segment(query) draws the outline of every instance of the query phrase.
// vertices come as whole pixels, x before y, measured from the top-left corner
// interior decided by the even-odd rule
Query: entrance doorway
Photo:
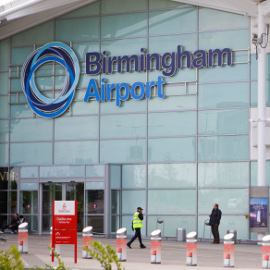
[[[78,231],[82,231],[84,224],[84,183],[74,182],[69,183],[43,183],[41,188],[42,194],[42,233],[49,232],[52,225],[52,202],[55,200],[76,200],[77,202],[78,227]]]

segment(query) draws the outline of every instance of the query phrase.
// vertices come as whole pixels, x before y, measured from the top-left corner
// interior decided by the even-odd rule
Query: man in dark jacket
[[[218,205],[219,204],[215,203],[211,215],[209,215],[210,219],[210,224],[212,232],[214,239],[213,245],[214,244],[218,244],[220,243],[220,239],[219,234],[218,227],[220,223],[222,212],[219,210]]]
[[[4,232],[7,228],[11,229],[12,233],[16,233],[16,232],[18,229],[18,225],[20,224],[19,215],[16,213],[15,213],[10,225],[4,225],[2,228],[2,232]]]

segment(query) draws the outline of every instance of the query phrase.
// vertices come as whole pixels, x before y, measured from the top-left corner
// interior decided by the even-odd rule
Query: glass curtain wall
[[[185,227],[189,230],[197,230],[202,237],[203,223],[212,209],[213,203],[218,202],[223,213],[220,231],[222,236],[229,229],[237,229],[239,238],[249,239],[248,222],[245,217],[248,212],[248,190],[254,178],[257,163],[249,159],[249,107],[257,106],[256,71],[256,56],[250,56],[250,26],[249,18],[225,12],[191,6],[166,0],[101,0],[20,33],[0,42],[1,61],[0,66],[0,165],[11,173],[13,166],[45,166],[52,167],[105,163],[123,164],[120,170],[122,176],[119,187],[114,187],[112,195],[113,230],[120,224],[128,228],[138,203],[144,210],[146,216],[143,234],[149,234],[156,225],[156,219],[161,215],[167,224],[175,224],[173,228],[165,227],[165,236],[175,236],[176,227]],[[233,65],[196,70],[185,68],[176,71],[172,77],[162,77],[166,83],[164,87],[165,99],[156,98],[156,89],[152,89],[152,97],[148,100],[127,100],[118,108],[113,100],[109,102],[83,101],[90,77],[100,82],[103,77],[108,84],[125,82],[131,84],[138,82],[156,81],[161,71],[117,73],[89,77],[85,72],[85,53],[90,52],[100,52],[107,51],[110,56],[141,54],[141,47],[150,53],[176,52],[178,44],[189,51],[229,48],[233,50]],[[80,59],[81,74],[74,102],[65,114],[54,120],[45,120],[33,115],[20,86],[20,72],[25,59],[34,49],[54,40],[69,44]],[[48,97],[57,97],[63,88],[66,77],[63,67],[53,63],[49,63],[36,70],[35,81],[42,94]],[[8,202],[0,213],[1,223],[5,221],[16,207],[16,188],[2,183],[0,199]],[[102,188],[86,192],[88,204],[86,211],[98,211],[90,208],[95,204],[101,209],[95,201],[102,201]],[[87,212],[87,224],[103,222],[101,212]],[[34,189],[29,198],[34,198]],[[22,190],[22,198],[27,197]]]

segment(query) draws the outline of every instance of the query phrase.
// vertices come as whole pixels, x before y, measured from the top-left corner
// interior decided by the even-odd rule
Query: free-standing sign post
[[[52,248],[55,249],[55,244],[74,244],[74,262],[77,263],[77,201],[53,201],[53,213],[52,228],[53,226],[52,233]],[[54,262],[54,253],[52,253],[52,262]]]

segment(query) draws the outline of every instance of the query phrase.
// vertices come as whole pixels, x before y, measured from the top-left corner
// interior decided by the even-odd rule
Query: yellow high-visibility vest
[[[142,228],[143,226],[142,221],[139,217],[139,214],[141,213],[137,212],[136,212],[133,217],[133,227],[134,229],[138,228]]]

